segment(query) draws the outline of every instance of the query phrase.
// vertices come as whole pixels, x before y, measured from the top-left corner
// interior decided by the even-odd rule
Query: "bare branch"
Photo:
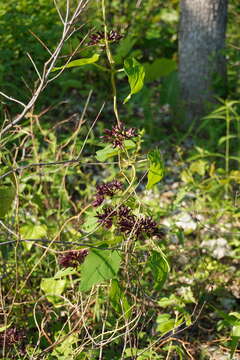
[[[66,13],[65,20],[63,23],[63,28],[61,38],[55,50],[51,55],[49,59],[45,63],[43,69],[42,74],[38,74],[40,79],[36,89],[32,97],[26,105],[24,103],[5,94],[0,92],[1,95],[10,100],[19,104],[24,107],[23,111],[19,114],[17,116],[14,120],[3,128],[0,133],[0,137],[10,129],[21,121],[27,113],[33,106],[41,93],[45,88],[48,83],[48,78],[53,68],[66,41],[75,31],[72,31],[71,29],[78,17],[83,11],[89,2],[89,0],[80,0],[72,16],[70,18],[70,7],[69,0],[66,0]],[[72,55],[68,61],[70,61],[73,55]],[[55,8],[58,10],[58,7]]]
[[[54,0],[54,4],[57,11],[60,19],[63,24],[64,24],[64,21],[61,13],[59,8],[57,4],[57,2],[58,1]]]
[[[25,106],[27,105],[22,102],[16,99],[11,97],[0,91],[0,95],[1,95],[9,100],[10,100],[19,104],[24,107],[27,107]]]
[[[27,55],[31,62],[38,76],[40,81],[41,81],[41,76],[34,61],[29,53],[27,51]]]
[[[35,33],[30,30],[29,31],[33,37],[37,39],[39,42],[52,57],[52,53],[46,45]]]

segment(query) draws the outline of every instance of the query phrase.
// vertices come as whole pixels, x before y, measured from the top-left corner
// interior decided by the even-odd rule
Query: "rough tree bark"
[[[211,102],[214,102],[214,95],[224,96],[224,90],[226,93],[226,83],[227,79],[226,72],[226,60],[224,55],[225,39],[227,19],[227,10],[228,0],[181,0],[180,5],[179,53],[179,76],[182,102],[185,109],[185,115],[188,122],[199,118],[205,114]],[[222,92],[218,92],[221,88]]]

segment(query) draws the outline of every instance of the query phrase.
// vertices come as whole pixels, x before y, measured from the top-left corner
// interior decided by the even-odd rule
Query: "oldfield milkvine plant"
[[[7,232],[15,237],[16,246],[23,244],[25,251],[32,252],[32,244],[43,243],[43,253],[36,253],[34,265],[28,274],[22,274],[21,282],[15,284],[18,295],[27,290],[27,285],[38,266],[42,266],[44,260],[52,264],[51,256],[55,255],[59,270],[47,277],[44,271],[39,285],[42,294],[35,300],[31,320],[38,332],[38,336],[28,341],[30,331],[29,326],[12,326],[11,310],[15,305],[14,297],[8,315],[0,332],[0,341],[3,347],[3,357],[9,354],[10,358],[17,354],[23,358],[37,359],[46,357],[49,352],[54,359],[75,358],[76,353],[93,359],[91,348],[101,351],[117,340],[124,356],[127,344],[127,334],[135,331],[144,313],[144,291],[141,286],[140,274],[147,276],[152,284],[151,289],[158,293],[164,284],[169,268],[166,258],[161,248],[161,242],[166,232],[153,218],[151,211],[143,206],[138,195],[138,185],[147,179],[146,189],[150,189],[163,178],[162,158],[158,149],[150,151],[146,158],[141,155],[142,132],[138,129],[127,127],[120,119],[118,108],[116,73],[121,72],[126,74],[130,87],[130,94],[125,98],[124,103],[130,100],[132,96],[142,89],[144,82],[144,68],[134,57],[130,56],[124,60],[123,68],[116,69],[110,43],[120,41],[123,36],[114,30],[108,31],[106,21],[105,4],[102,0],[102,9],[104,30],[90,35],[86,41],[89,46],[104,49],[109,65],[105,67],[96,63],[105,56],[97,52],[88,58],[82,58],[68,62],[64,65],[52,68],[51,73],[74,67],[81,67],[88,64],[95,64],[97,69],[108,72],[111,81],[115,119],[115,126],[105,129],[99,140],[102,149],[97,151],[95,156],[99,164],[107,165],[109,160],[113,159],[115,176],[109,181],[102,180],[96,186],[90,203],[75,216],[66,219],[56,234],[52,235],[45,226],[37,224],[37,218],[30,227],[21,220],[14,233],[4,224],[21,185],[18,174],[26,169],[49,166],[48,162],[31,164],[12,168],[2,175],[1,180],[6,180],[6,184],[0,188],[0,197],[6,199],[0,206],[0,215]],[[56,331],[53,319],[47,317],[40,323],[37,307],[45,306],[46,302],[60,318],[62,313],[67,319]],[[105,309],[106,324],[94,331],[91,317],[93,312],[95,321],[100,323],[97,313],[97,306],[105,306],[101,296],[104,291],[109,309],[117,315],[117,322],[114,316],[107,317],[109,310]],[[80,242],[71,243],[66,235],[68,224],[77,219],[83,221],[77,226],[84,232]],[[9,124],[3,129],[2,135],[6,134],[17,123],[15,118],[15,123]],[[36,160],[41,155],[36,151],[37,141],[33,138]],[[48,136],[38,123],[37,125],[44,139]],[[78,164],[79,157],[65,162]],[[28,117],[33,128],[33,114],[29,113]],[[62,251],[58,249],[59,244],[67,247]],[[37,199],[30,199],[31,203],[39,204]],[[48,218],[55,216],[53,211]],[[84,336],[86,329],[89,336]],[[94,310],[91,303],[95,304]]]

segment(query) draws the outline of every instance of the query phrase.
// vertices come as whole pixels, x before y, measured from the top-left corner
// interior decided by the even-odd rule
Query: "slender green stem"
[[[117,92],[115,80],[115,74],[116,72],[115,67],[115,63],[111,53],[111,50],[108,41],[108,35],[106,17],[106,13],[105,0],[102,0],[102,11],[104,26],[105,41],[106,51],[107,57],[110,65],[111,77],[111,82],[113,93],[113,106],[114,114],[115,114],[118,126],[122,125],[121,124],[121,122],[119,116],[117,105]]]
[[[110,72],[112,71],[107,68],[95,63],[91,64],[93,65],[102,71],[109,72]]]
[[[230,137],[229,139],[230,133],[230,115],[229,111],[228,104],[226,104],[226,140],[225,157],[225,167],[226,177],[230,176],[229,175],[229,163],[230,145]],[[228,196],[228,182],[226,185],[225,192],[226,196]]]
[[[123,175],[126,179],[128,181],[129,185],[122,195],[124,197],[130,190],[133,185],[136,178],[136,170],[134,166],[134,165],[131,164],[132,172],[132,177],[130,181],[124,173],[123,174]]]

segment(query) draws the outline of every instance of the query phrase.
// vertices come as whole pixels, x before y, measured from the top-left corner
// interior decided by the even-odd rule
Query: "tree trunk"
[[[210,104],[214,102],[214,95],[223,96],[226,94],[226,83],[227,79],[226,72],[226,62],[224,53],[227,16],[227,10],[228,0],[181,0],[180,5],[180,20],[179,43],[179,76],[182,102],[185,110],[185,115],[188,122],[199,119],[202,116],[210,109]]]

